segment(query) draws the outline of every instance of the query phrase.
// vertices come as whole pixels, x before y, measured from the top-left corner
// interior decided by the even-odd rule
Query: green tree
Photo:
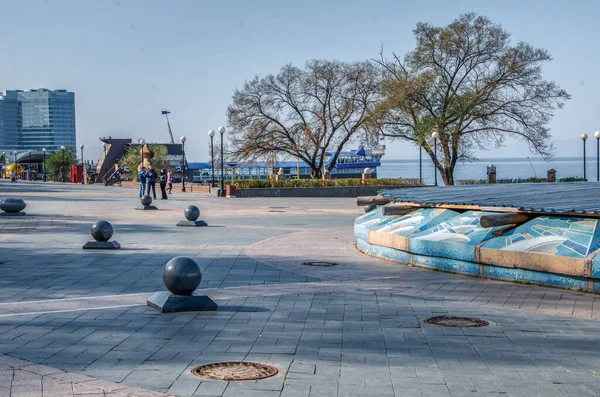
[[[304,69],[287,64],[276,74],[247,81],[241,89],[236,89],[233,96],[233,102],[228,108],[227,115],[231,131],[227,133],[231,143],[231,151],[236,158],[248,160],[272,157],[274,152],[287,158],[299,158],[310,165],[312,178],[320,177],[325,166],[326,152],[331,152],[330,167],[334,166],[345,145],[370,134],[369,126],[380,91],[380,72],[372,62],[346,62],[322,60],[313,60],[306,63]]]
[[[77,164],[76,154],[74,148],[70,146],[66,146],[64,150],[59,149],[54,152],[47,155],[46,160],[46,167],[51,180],[65,182],[70,181],[71,175],[71,164]]]
[[[523,42],[511,43],[510,34],[486,17],[470,13],[463,15],[444,28],[420,22],[414,31],[417,46],[402,59],[394,54],[391,60],[382,56],[376,61],[384,71],[382,90],[384,98],[378,109],[383,118],[383,135],[409,141],[421,146],[429,154],[447,186],[454,184],[454,171],[457,161],[474,160],[473,148],[485,149],[493,145],[499,148],[507,137],[517,137],[527,142],[531,151],[550,159],[554,150],[548,126],[555,110],[561,108],[571,96],[553,82],[544,80],[542,76],[542,65],[552,60],[549,53]],[[439,133],[437,158],[434,154],[433,131]]]
[[[137,181],[137,172],[142,161],[141,152],[142,145],[137,144],[133,144],[128,147],[127,151],[119,160],[119,166],[126,167],[129,171],[129,179]],[[147,146],[144,150],[148,150],[152,153],[152,157],[145,161],[143,165],[152,165],[158,173],[161,168],[167,168],[171,167],[171,163],[167,158],[168,151],[166,145],[154,144],[147,144]]]

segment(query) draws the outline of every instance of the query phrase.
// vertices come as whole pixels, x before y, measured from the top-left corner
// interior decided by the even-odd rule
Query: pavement
[[[354,248],[353,221],[362,212],[353,199],[276,198],[228,199],[174,192],[167,201],[155,200],[159,211],[134,211],[139,201],[133,189],[21,181],[14,183],[1,180],[0,197],[21,197],[27,201],[26,217],[0,217],[0,396],[20,397],[105,396],[257,396],[297,397],[328,396],[600,396],[600,307],[597,295],[482,279],[416,268],[363,255]],[[170,258],[181,255],[195,258],[204,272],[200,290],[218,302],[219,311],[159,314],[144,303],[153,292],[165,290],[161,280],[162,268]],[[259,381],[229,382],[196,378],[190,370],[200,365],[228,361],[253,361],[277,366],[278,375]],[[112,222],[121,251],[83,251],[92,222],[102,219]],[[490,322],[485,328],[443,327],[426,323],[427,318],[443,315],[474,317]],[[197,205],[209,227],[185,228],[175,226],[189,204]],[[332,262],[335,266],[307,266],[305,262]]]

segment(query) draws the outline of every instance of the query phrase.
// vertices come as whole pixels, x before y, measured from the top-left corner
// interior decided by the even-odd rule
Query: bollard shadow
[[[272,310],[262,307],[253,306],[233,305],[218,305],[217,307],[217,311],[222,312],[234,312],[232,313],[241,312],[269,312]]]

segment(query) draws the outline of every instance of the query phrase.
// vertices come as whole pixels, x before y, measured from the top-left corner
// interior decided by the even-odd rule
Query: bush
[[[314,187],[371,186],[415,186],[420,184],[418,178],[403,178],[393,179],[389,178],[375,179],[367,179],[364,184],[362,179],[354,178],[349,178],[345,179],[328,179],[324,180],[318,179],[292,179],[279,181],[250,179],[234,181],[237,188],[270,188],[279,187],[283,188],[306,187]]]

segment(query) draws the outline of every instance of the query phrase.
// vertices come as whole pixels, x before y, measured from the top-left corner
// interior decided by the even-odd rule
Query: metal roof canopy
[[[476,210],[481,209],[502,212],[527,212],[531,213],[576,215],[600,218],[600,183],[594,182],[579,182],[577,183],[529,183],[453,186],[406,188],[380,191],[380,194],[394,202],[412,204],[418,206],[451,207]]]

